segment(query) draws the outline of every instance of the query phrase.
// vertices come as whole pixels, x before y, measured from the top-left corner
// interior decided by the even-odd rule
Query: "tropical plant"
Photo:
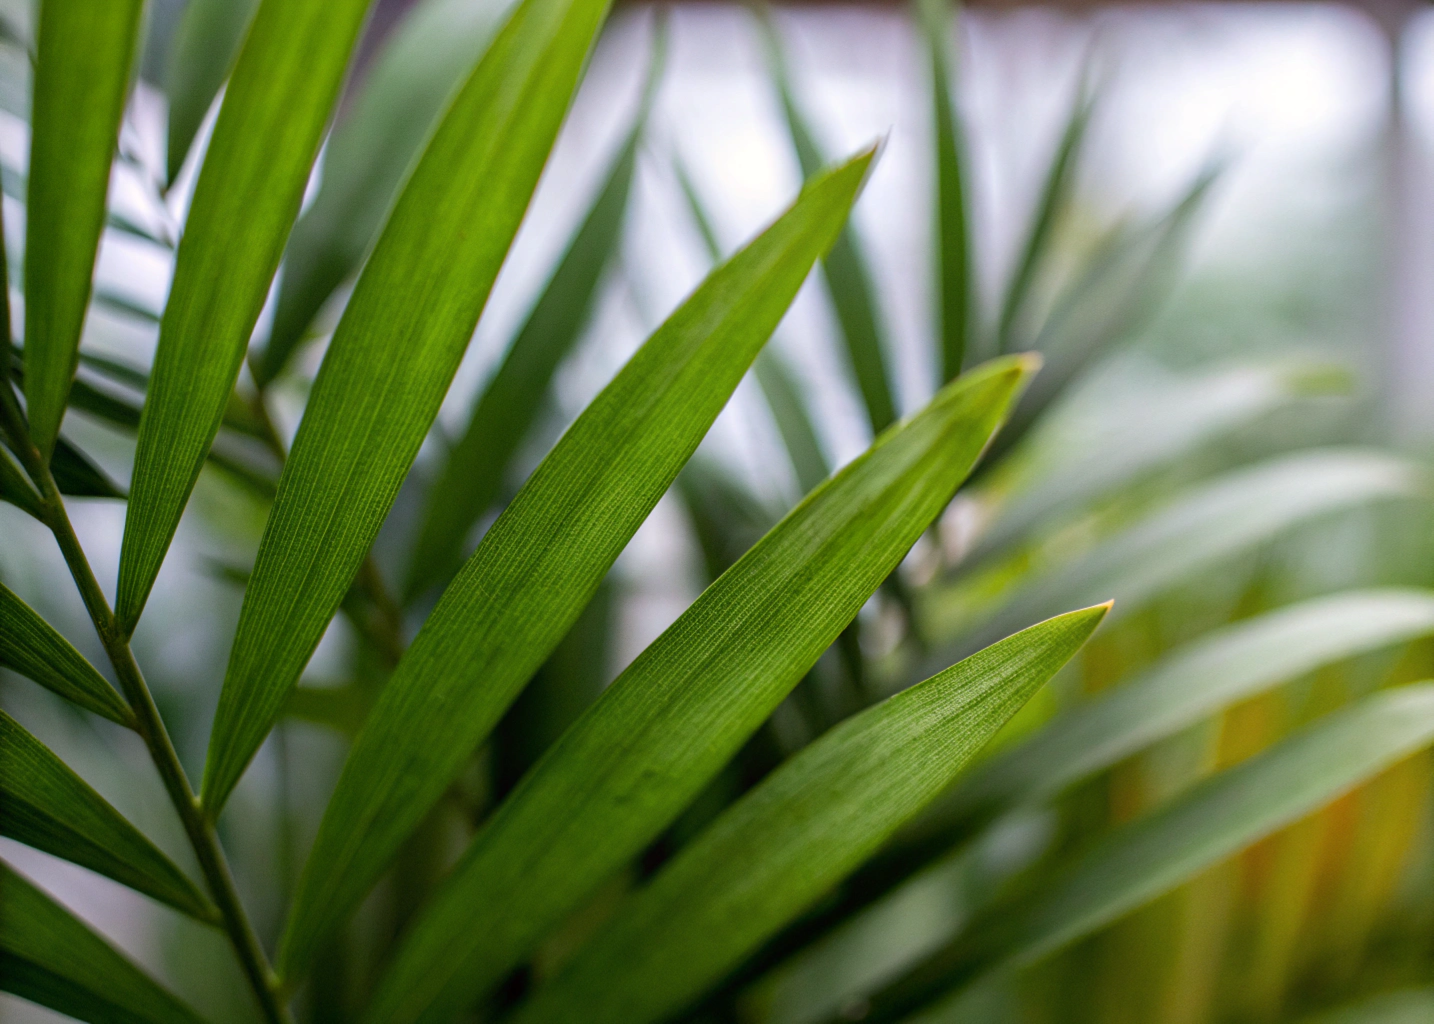
[[[1418,684],[1434,625],[1434,593],[1411,587],[1292,587],[1320,523],[1340,511],[1402,517],[1427,488],[1420,467],[1379,449],[1286,444],[1252,459],[1210,457],[1209,444],[1346,384],[1346,373],[1314,358],[1170,374],[1121,349],[1154,312],[1219,167],[1212,164],[1167,210],[1117,221],[1062,274],[1063,234],[1100,89],[1088,75],[1056,146],[1018,258],[992,314],[980,310],[950,26],[938,2],[915,12],[930,63],[936,193],[934,395],[902,419],[870,256],[848,214],[878,156],[873,148],[833,164],[806,116],[778,23],[756,12],[805,186],[768,228],[729,254],[682,155],[643,147],[663,69],[660,25],[642,98],[580,224],[454,438],[434,423],[531,201],[608,11],[603,0],[424,0],[404,19],[336,117],[368,4],[191,0],[174,34],[165,159],[135,152],[132,74],[143,4],[43,0],[36,28],[29,168],[6,173],[25,210],[23,349],[6,337],[0,495],[54,536],[94,627],[105,672],[10,587],[0,586],[0,662],[54,694],[103,740],[127,732],[141,742],[183,836],[176,846],[139,824],[11,714],[0,712],[0,833],[128,887],[225,939],[249,998],[180,977],[163,984],[20,870],[0,866],[0,989],[83,1020],[190,1021],[206,1015],[319,1020],[889,1020],[962,1013],[1151,1018],[1278,1017],[1297,981],[1333,958],[1343,970],[1311,1002],[1361,990],[1360,950],[1380,925],[1415,840],[1434,733],[1434,684]],[[183,740],[140,669],[136,636],[183,517],[210,478],[263,520],[256,554],[210,566],[244,593],[196,793],[178,748]],[[543,406],[611,276],[639,160],[667,164],[715,267],[553,441]],[[700,596],[611,682],[613,563],[669,489],[684,503],[710,579]],[[764,347],[818,263],[849,375],[874,439],[865,453],[833,473],[816,410],[787,356]],[[313,722],[346,748],[313,807],[278,806],[278,869],[230,869],[254,819],[240,783],[266,741],[289,772],[316,769],[285,754],[290,722]],[[785,508],[698,446],[751,367],[798,483]],[[138,238],[173,255],[168,297],[158,314],[93,282],[101,236]],[[77,498],[126,501],[113,604],[71,517]],[[154,358],[143,370],[83,343],[100,311],[154,322]],[[127,489],[63,431],[88,419],[136,438]],[[337,616],[354,637],[341,680],[300,679]],[[1209,964],[1235,942],[1253,942],[1256,967],[1228,993]],[[1109,971],[1076,969],[1110,955],[1131,957],[1152,981],[1112,996]],[[148,218],[107,203],[107,182],[126,173],[148,190]],[[1414,989],[1370,1004],[1378,1015],[1424,1005]],[[1333,941],[1297,950],[1296,938],[1320,917]],[[1275,859],[1277,883],[1238,867]],[[327,337],[311,380],[307,347]],[[292,886],[282,859],[304,851]],[[1414,969],[1378,984],[1428,981]]]

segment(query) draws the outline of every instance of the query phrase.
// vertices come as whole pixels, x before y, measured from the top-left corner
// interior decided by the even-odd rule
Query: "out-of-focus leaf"
[[[202,921],[218,923],[218,910],[171,860],[55,755],[4,712],[0,710],[0,834],[105,875]]]
[[[683,500],[705,563],[707,582],[717,579],[756,543],[780,519],[780,513],[770,509],[729,473],[713,460],[698,454],[685,466],[677,481],[677,490]]]
[[[295,719],[329,727],[350,736],[355,735],[362,726],[372,701],[371,696],[350,685],[335,687],[320,687],[300,685],[292,690],[285,705],[284,714]]]
[[[500,366],[475,403],[466,430],[447,453],[447,461],[427,495],[424,519],[418,532],[406,588],[409,599],[448,580],[462,562],[464,541],[476,521],[492,506],[516,451],[541,411],[554,373],[585,327],[605,268],[619,241],[648,104],[660,70],[655,55],[645,98],[637,119],[579,229]]]
[[[1102,698],[1069,711],[1031,739],[984,762],[933,808],[942,817],[962,817],[1018,803],[1044,799],[1145,747],[1257,693],[1325,665],[1369,651],[1434,633],[1434,592],[1390,589],[1352,592],[1314,599],[1230,625],[1170,654]]]
[[[44,459],[49,459],[59,433],[91,288],[92,271],[103,226],[109,178],[143,4],[141,0],[48,0],[40,6],[37,61],[34,78],[25,246],[25,342],[26,395],[31,434]]]
[[[122,725],[130,726],[133,721],[129,706],[104,677],[59,633],[12,591],[0,583],[0,663],[22,674],[77,705]]]
[[[59,492],[69,496],[126,499],[126,492],[115,483],[79,449],[62,436],[55,440],[50,462],[50,469]]]
[[[1352,383],[1349,371],[1337,366],[1300,360],[1272,365],[1237,366],[1198,375],[1172,374],[1140,363],[1117,367],[1047,416],[1029,437],[1029,448],[1021,450],[1019,468],[987,478],[999,489],[1014,488],[1016,495],[1005,504],[964,562],[967,567],[1016,543],[1048,519],[1077,508],[1143,475],[1175,462],[1214,438],[1239,428],[1300,397],[1347,392]]]
[[[101,289],[96,291],[94,298],[95,304],[104,308],[109,312],[115,313],[151,324],[160,324],[161,316],[142,304],[115,292]]]
[[[922,413],[878,439],[868,452],[816,490],[711,587],[605,691],[598,703],[566,733],[496,812],[405,938],[369,1009],[368,1021],[434,1020],[486,991],[590,891],[654,838],[725,764],[830,645],[948,501],[1000,421],[1032,365],[1007,359],[975,371],[944,389]]]
[[[178,249],[138,436],[120,563],[115,612],[120,631],[128,635],[136,625],[213,440],[220,427],[253,330],[281,257],[368,6],[368,0],[329,0],[323,3],[264,0],[255,15],[224,96]]]
[[[1039,268],[1048,253],[1058,215],[1070,200],[1075,188],[1079,155],[1093,112],[1094,97],[1082,81],[1048,169],[1019,257],[1007,284],[996,331],[997,351],[1009,351],[1016,342],[1014,332]]]
[[[171,183],[175,180],[209,109],[229,73],[259,0],[190,0],[182,14],[172,42],[171,58],[167,76],[168,126],[167,178]]]
[[[487,47],[511,4],[510,0],[426,0],[407,15],[377,59],[351,108],[331,137],[325,154],[322,182],[313,203],[296,224],[288,246],[269,339],[263,352],[252,362],[255,377],[262,385],[279,375],[321,307],[337,287],[358,269],[392,206],[403,181],[448,100]]]
[[[1417,465],[1379,451],[1353,448],[1330,448],[1304,451],[1231,472],[1181,494],[1172,503],[1075,560],[1040,577],[1025,587],[961,642],[957,649],[982,646],[1060,608],[1081,604],[1082,595],[1112,594],[1125,615],[1142,606],[1145,601],[1180,579],[1220,559],[1227,558],[1315,516],[1369,502],[1417,495],[1429,488],[1426,476]]]
[[[393,675],[345,765],[301,880],[280,960],[287,975],[305,966],[319,941],[348,914],[571,625],[617,557],[695,449],[847,215],[874,155],[868,151],[810,183],[791,209],[755,241],[716,271],[651,337],[565,434],[492,527],[443,596]]]
[[[851,223],[847,225],[823,261],[823,269],[844,345],[874,434],[879,433],[895,420],[896,414],[883,349],[882,331],[877,320],[877,307],[870,272]],[[759,19],[769,51],[771,68],[787,124],[803,174],[809,176],[826,161],[797,104],[780,38],[765,9],[759,9]]]
[[[1261,755],[1205,781],[1174,802],[1106,836],[1047,880],[977,916],[950,945],[871,997],[866,1021],[884,1022],[902,1019],[936,997],[981,977],[1025,966],[1079,939],[1175,887],[1201,871],[1336,798],[1434,740],[1434,684],[1422,683],[1380,694],[1326,718]]]
[[[689,846],[515,1018],[523,1024],[577,1020],[634,1024],[661,1019],[689,1003],[773,932],[826,892],[952,780],[963,764],[1079,649],[1105,614],[1105,605],[1066,614],[1030,628],[847,720],[781,766]]]
[[[27,478],[15,463],[7,450],[0,447],[0,498],[20,508],[37,519],[44,519],[41,498]]]
[[[1421,988],[1381,993],[1306,1019],[1303,1024],[1425,1024],[1434,1018],[1434,988]]]
[[[545,163],[606,10],[608,0],[523,0],[456,97],[406,185],[335,331],[285,466],[246,593],[211,738],[202,791],[206,813],[215,817],[272,724],[377,535],[452,379]]]
[[[0,861],[0,989],[92,1024],[200,1024],[202,1018],[146,975],[137,966],[8,865]]]
[[[950,40],[949,0],[917,0],[916,11],[926,44],[931,67],[936,175],[936,258],[938,275],[941,379],[950,380],[959,374],[968,357],[973,326],[976,322],[971,250],[967,218],[963,164],[963,135],[951,85],[954,71]]]
[[[1060,296],[1031,346],[1047,358],[1049,366],[1014,413],[1009,427],[987,455],[987,465],[994,465],[1018,442],[1074,380],[1099,354],[1128,337],[1156,311],[1172,285],[1196,217],[1221,172],[1221,163],[1214,162],[1201,171],[1183,197],[1165,214],[1145,224],[1116,226]]]

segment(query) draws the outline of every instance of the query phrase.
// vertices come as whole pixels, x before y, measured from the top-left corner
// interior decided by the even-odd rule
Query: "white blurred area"
[[[1295,316],[1261,345],[1312,344],[1336,350],[1395,380],[1409,430],[1434,429],[1426,397],[1434,386],[1434,173],[1434,14],[1410,20],[1398,44],[1405,86],[1401,120],[1390,122],[1391,38],[1377,21],[1355,9],[1325,4],[1253,3],[1131,7],[1076,14],[1045,9],[974,10],[959,20],[960,95],[976,175],[971,185],[984,312],[994,305],[1088,53],[1104,86],[1080,195],[1093,223],[1169,204],[1214,155],[1230,161],[1191,255],[1193,277],[1218,282],[1286,281],[1314,263],[1346,284],[1358,310],[1338,322]],[[556,410],[543,443],[586,404],[647,334],[707,272],[707,260],[672,173],[674,157],[688,167],[730,252],[794,197],[800,178],[752,15],[742,7],[686,2],[670,12],[670,51],[620,256],[585,340],[559,375]],[[912,412],[931,394],[932,205],[927,65],[904,6],[781,8],[775,18],[789,49],[800,103],[833,159],[879,139],[884,149],[854,216],[877,280],[900,408]],[[622,8],[615,14],[440,419],[449,434],[460,431],[474,393],[494,368],[579,220],[633,111],[647,63],[654,17],[648,8]],[[239,598],[203,570],[203,559],[237,546],[205,527],[205,510],[228,492],[202,486],[168,559],[136,646],[165,708],[199,708],[205,726],[217,698]],[[3,685],[4,704],[178,858],[185,851],[138,749],[109,734],[98,745],[12,675]],[[618,563],[624,583],[622,644],[614,671],[649,643],[695,597],[695,555],[678,507],[665,500]],[[817,410],[827,454],[840,465],[869,443],[818,282],[810,281],[773,341],[791,358]],[[183,990],[150,920],[158,912],[141,896],[2,839],[0,853],[130,949],[154,945],[144,963]],[[0,577],[101,665],[78,595],[53,583],[66,577],[57,551],[38,527],[9,506],[0,508]],[[707,454],[731,463],[776,502],[794,489],[765,406],[745,384],[706,441]],[[104,286],[159,311],[170,271],[164,250],[109,233],[97,272]],[[116,503],[74,501],[76,525],[106,588],[113,586],[124,512]],[[96,311],[87,327],[86,346],[146,364],[155,341],[152,327]],[[135,149],[156,167],[163,163],[164,115],[161,94],[143,83],[127,126]],[[186,189],[176,189],[168,210],[154,210],[125,169],[113,183],[114,206],[146,224],[179,214]],[[70,428],[117,479],[128,480],[129,443],[81,423]],[[0,112],[0,160],[17,171],[25,165],[26,131],[21,119]],[[265,805],[274,769],[261,755],[236,797],[241,815]],[[12,274],[18,273],[24,209],[7,196],[4,211]],[[345,638],[335,628],[309,669],[313,677],[332,671]],[[0,1017],[8,1021],[59,1019],[0,995]],[[199,771],[205,728],[177,736],[191,771]],[[279,414],[293,430],[302,392],[294,387]],[[1246,342],[1238,335],[1200,344],[1228,352]],[[240,855],[263,837],[226,836]],[[317,368],[321,343],[304,353],[303,368]]]

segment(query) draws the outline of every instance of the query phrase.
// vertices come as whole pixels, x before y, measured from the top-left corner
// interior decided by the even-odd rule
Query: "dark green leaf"
[[[181,16],[173,40],[166,90],[168,102],[168,135],[167,176],[170,183],[175,180],[208,111],[229,73],[259,0],[190,0]]]
[[[369,0],[329,0],[323,3],[264,0],[255,15],[225,94],[196,188],[177,256],[139,431],[121,557],[115,612],[119,627],[126,636],[134,630],[203,463],[223,420],[252,331],[267,296],[364,17]]]
[[[809,184],[791,210],[749,246],[720,268],[660,327],[570,428],[489,531],[442,598],[387,685],[345,765],[300,884],[280,961],[288,974],[304,966],[321,938],[348,914],[576,618],[619,554],[695,449],[849,211],[873,156],[870,150]]]
[[[0,989],[92,1024],[197,1024],[203,1019],[146,975],[125,956],[7,865],[0,861]]]
[[[37,519],[44,519],[41,498],[19,467],[15,463],[7,450],[0,446],[0,498],[20,508]]]
[[[607,7],[607,0],[523,0],[455,99],[404,189],[332,339],[286,464],[245,596],[206,761],[202,800],[214,817],[264,738],[368,551],[437,413],[542,170]]]
[[[37,61],[34,80],[25,246],[25,352],[27,408],[32,436],[43,457],[48,460],[57,438],[75,365],[81,330],[90,293],[93,266],[104,221],[110,169],[129,80],[143,0],[48,0],[40,5]]]
[[[130,726],[133,721],[129,706],[104,677],[61,635],[14,593],[0,583],[0,663],[30,678],[73,703],[122,725]]]
[[[67,496],[126,499],[126,492],[115,483],[79,449],[62,436],[55,440],[50,462],[50,469],[59,491]]]
[[[937,311],[940,334],[941,374],[944,381],[956,377],[966,362],[972,328],[977,322],[974,304],[975,295],[963,168],[963,135],[951,84],[954,71],[950,40],[949,0],[916,0],[917,15],[926,43],[931,67],[936,177],[936,254],[939,303]]]
[[[598,703],[564,735],[493,816],[410,931],[375,996],[367,1020],[391,1022],[437,1018],[485,992],[590,891],[652,840],[729,760],[832,643],[948,501],[1004,415],[1032,365],[1006,359],[972,372],[941,391],[925,411],[880,437],[868,452],[816,490],[711,587],[605,691]]]
[[[93,870],[201,920],[218,923],[218,911],[171,860],[56,756],[4,712],[0,710],[0,834]]]
[[[476,521],[493,505],[518,447],[543,408],[553,374],[586,325],[604,269],[619,241],[646,111],[646,102],[583,222],[496,373],[476,400],[465,432],[447,452],[447,460],[427,495],[425,514],[411,559],[407,595],[410,599],[450,579],[462,561],[464,541]],[[650,72],[649,95],[658,69]]]
[[[1053,618],[1000,642],[839,725],[777,769],[680,854],[515,1018],[519,1024],[570,1021],[634,1024],[663,1019],[697,997],[777,929],[830,889],[952,780],[965,762],[1079,649],[1104,616],[1106,605]]]
[[[847,225],[822,263],[841,337],[868,415],[873,434],[881,432],[895,420],[896,412],[888,377],[874,291],[866,261],[851,224]],[[762,11],[760,20],[769,48],[772,69],[787,124],[803,174],[808,176],[826,161],[797,104],[781,43],[769,15]]]
[[[1019,968],[1066,946],[1190,879],[1195,874],[1331,801],[1434,740],[1434,684],[1422,683],[1383,693],[1331,715],[1261,755],[1209,779],[1169,805],[1108,835],[1046,882],[981,914],[949,945],[871,998],[868,1021],[899,1020],[942,993],[982,976]]]
[[[253,364],[254,377],[263,385],[280,374],[311,322],[333,291],[357,270],[370,249],[406,175],[449,98],[486,49],[512,0],[424,0],[404,19],[376,61],[345,119],[336,127],[326,151],[321,185],[314,201],[295,226],[285,258],[271,331],[266,347]]]

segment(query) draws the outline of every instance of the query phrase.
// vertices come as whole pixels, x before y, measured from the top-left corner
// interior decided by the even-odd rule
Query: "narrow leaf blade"
[[[299,888],[280,958],[286,974],[304,965],[321,937],[345,917],[579,614],[621,551],[695,449],[846,215],[873,157],[868,151],[809,185],[792,209],[741,253],[719,269],[662,325],[567,432],[498,520],[441,599],[387,685],[350,755],[326,813]]]
[[[952,780],[963,764],[1078,650],[1105,615],[1104,605],[1045,621],[996,644],[839,725],[776,770],[673,861],[516,1017],[519,1024],[574,1020],[636,1024],[664,1018],[688,1004],[776,930],[825,893]]]
[[[259,0],[191,0],[181,16],[172,44],[171,59],[166,86],[168,109],[167,179],[172,183],[178,174],[208,111],[229,73]]]
[[[219,912],[172,861],[53,753],[4,712],[0,711],[0,816],[0,834],[95,871],[201,920],[216,924]]]
[[[283,474],[245,597],[211,739],[202,791],[208,815],[216,816],[278,713],[369,549],[434,418],[537,183],[607,6],[606,0],[524,0],[466,83],[418,163],[363,273],[326,354]]]
[[[122,546],[116,609],[120,629],[127,634],[134,629],[204,461],[223,420],[249,340],[279,262],[368,5],[368,0],[332,0],[323,4],[265,0],[255,15],[226,93],[198,181],[177,256],[137,440],[131,498]]]
[[[925,411],[879,438],[869,451],[813,493],[711,587],[632,664],[522,782],[478,837],[405,939],[369,1010],[368,1021],[433,1020],[481,994],[587,893],[658,834],[723,766],[831,644],[951,497],[1004,415],[1031,366],[1008,359],[979,369],[948,386]]]
[[[75,365],[80,335],[90,294],[93,267],[104,220],[110,172],[143,3],[139,0],[112,0],[97,5],[84,0],[47,0],[39,10],[38,53],[34,77],[25,251],[25,390],[32,437],[47,460],[56,442]]]
[[[202,1018],[141,971],[137,966],[8,865],[0,861],[0,967],[0,989],[92,1024],[198,1024]]]
[[[77,705],[122,725],[130,726],[133,719],[128,705],[103,676],[60,634],[13,592],[0,583],[0,663],[22,674]]]

